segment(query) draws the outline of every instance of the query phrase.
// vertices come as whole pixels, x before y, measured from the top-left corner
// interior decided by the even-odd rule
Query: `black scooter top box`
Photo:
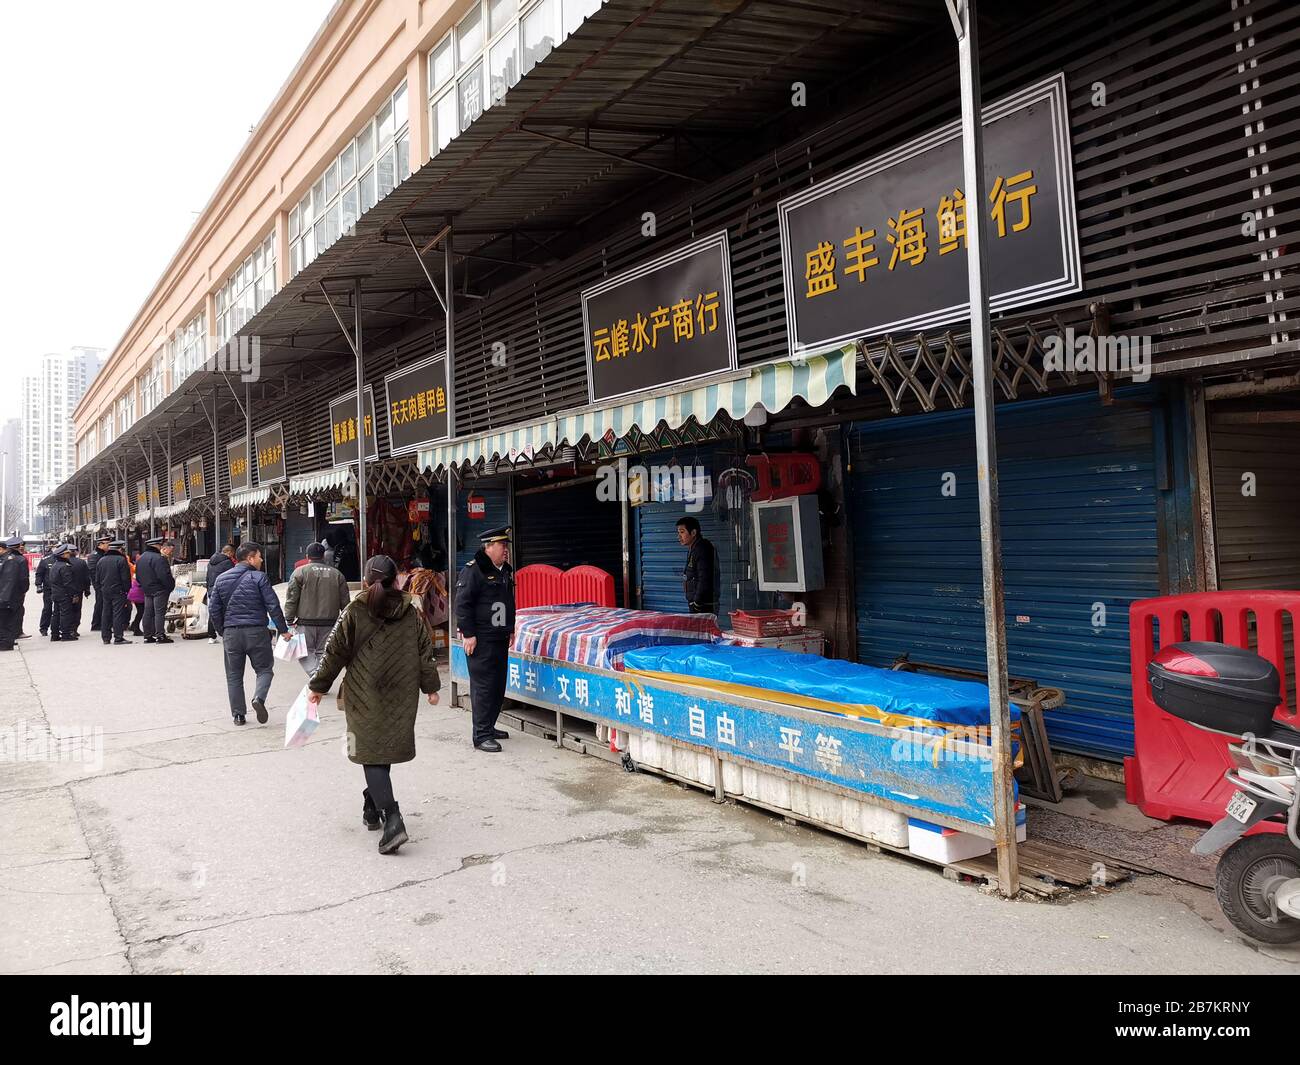
[[[1147,666],[1154,702],[1166,712],[1200,727],[1236,736],[1248,733],[1264,737],[1272,729],[1274,713],[1281,701],[1279,671],[1270,661],[1249,650],[1215,642],[1191,641],[1171,645],[1161,650]]]

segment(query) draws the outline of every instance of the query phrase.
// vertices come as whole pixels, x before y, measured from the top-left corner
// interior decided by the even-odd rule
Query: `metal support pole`
[[[446,469],[447,509],[447,540],[448,650],[448,662],[450,674],[452,643],[456,633],[456,618],[455,597],[458,574],[456,555],[456,533],[457,489],[455,469],[449,464]],[[457,705],[456,683],[453,678],[450,682],[450,705]]]
[[[214,383],[212,395],[213,401],[212,425],[213,431],[214,455],[212,482],[212,495],[214,515],[214,552],[222,548],[221,533],[219,485],[220,455],[218,419],[218,388]]]
[[[448,216],[445,229],[444,246],[445,372],[447,385],[448,439],[455,439],[455,397],[454,364],[455,343],[454,314],[455,307],[452,244],[453,240],[452,221]],[[449,618],[448,623],[448,646],[449,666],[451,659],[451,640],[455,633],[455,584],[458,575],[455,562],[457,493],[455,472],[450,464],[447,468],[447,502],[448,514],[447,533]],[[457,702],[456,682],[451,680],[450,698],[453,705]]]
[[[623,605],[625,609],[633,607],[631,592],[630,531],[630,505],[628,487],[628,461],[625,456],[618,459],[618,481],[619,489],[622,550],[623,588]]]
[[[356,393],[358,440],[358,544],[359,564],[363,578],[368,549],[366,518],[367,494],[366,468],[364,354],[361,316],[362,292],[360,278],[354,281],[354,345],[356,368]]]
[[[984,253],[986,202],[982,132],[982,109],[978,57],[977,20],[974,0],[945,0],[958,39],[964,181],[967,209],[967,262],[971,334],[984,611],[993,770],[993,798],[999,889],[1007,897],[1018,895],[1019,881],[1008,687],[993,384],[991,369],[987,269]]]
[[[246,485],[247,489],[252,490],[252,450],[253,442],[251,408],[251,386],[246,382],[244,409],[245,419],[246,467],[247,465]],[[250,500],[246,509],[246,525],[242,540],[248,540],[252,538],[252,515],[253,509],[250,490]]]

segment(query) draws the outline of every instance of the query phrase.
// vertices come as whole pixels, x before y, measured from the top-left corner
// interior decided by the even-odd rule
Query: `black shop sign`
[[[255,433],[254,442],[257,458],[257,474],[259,486],[285,480],[287,476],[282,423],[278,422]]]
[[[336,466],[355,464],[357,460],[359,436],[365,435],[367,460],[378,459],[373,387],[366,385],[364,423],[360,427],[357,422],[356,390],[331,401],[329,406],[332,464]]]
[[[246,438],[241,438],[227,445],[228,478],[231,491],[243,490],[250,487],[249,459]]]
[[[390,453],[395,456],[411,453],[425,446],[447,440],[450,434],[448,392],[445,354],[441,354],[393,372],[385,377],[386,406],[389,424]]]
[[[705,379],[738,368],[727,233],[723,231],[634,268],[583,291],[582,298],[590,402],[599,402],[647,392],[664,386]]]
[[[966,220],[960,123],[955,122],[784,199],[778,206],[791,355],[800,355],[887,333],[913,333],[969,318]],[[998,312],[1080,291],[1082,280],[1073,187],[1065,77],[1059,74],[985,108],[983,117],[986,191],[984,240],[992,312]]]
[[[206,494],[203,459],[200,455],[188,460],[185,464],[189,498],[194,499],[202,498]]]

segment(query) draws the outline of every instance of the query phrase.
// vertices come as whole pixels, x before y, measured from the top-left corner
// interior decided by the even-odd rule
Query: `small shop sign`
[[[337,467],[357,463],[358,437],[365,436],[367,461],[379,458],[376,430],[374,393],[372,386],[367,385],[365,391],[365,409],[363,425],[357,426],[356,390],[334,399],[329,404],[332,464]]]
[[[170,505],[177,505],[184,501],[188,501],[187,486],[187,479],[185,473],[185,465],[181,463],[170,467]]]
[[[257,477],[259,486],[285,480],[287,476],[282,423],[278,422],[255,433],[254,441],[257,457]]]
[[[449,400],[445,352],[385,376],[386,408],[388,412],[390,451],[394,456],[412,453],[428,445],[448,439],[450,433]]]
[[[250,487],[249,459],[246,438],[241,438],[226,446],[229,484],[231,491],[243,490]]]
[[[663,386],[699,380],[737,369],[737,356],[727,231],[721,231],[583,290],[582,298],[590,402],[599,402],[650,391]]]
[[[193,499],[202,498],[206,493],[203,460],[201,456],[195,456],[185,463],[189,498]]]

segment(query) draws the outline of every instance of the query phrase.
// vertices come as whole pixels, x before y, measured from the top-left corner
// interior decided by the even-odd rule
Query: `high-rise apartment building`
[[[101,367],[105,348],[74,347],[70,353],[49,353],[39,359],[34,371],[22,379],[22,413],[20,430],[22,522],[29,529],[42,532],[43,526],[38,503],[77,469],[73,412]]]

